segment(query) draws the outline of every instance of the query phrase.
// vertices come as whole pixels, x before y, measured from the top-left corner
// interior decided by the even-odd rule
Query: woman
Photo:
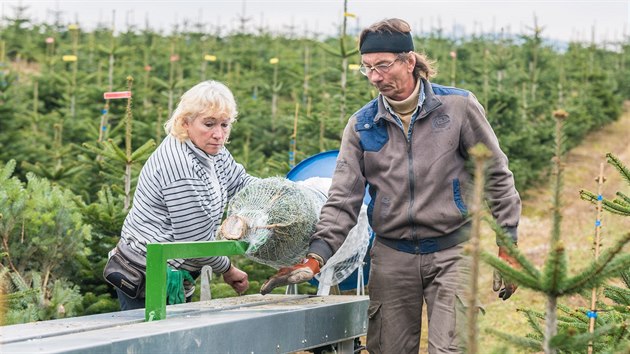
[[[145,304],[143,283],[146,264],[146,247],[147,243],[205,241],[213,240],[228,200],[245,186],[256,179],[246,173],[244,167],[236,162],[224,145],[227,143],[232,125],[236,121],[237,109],[233,94],[224,84],[214,81],[206,81],[196,85],[184,94],[172,116],[165,124],[167,136],[149,158],[141,171],[131,210],[125,219],[119,243],[111,252],[106,272],[106,279],[115,286],[122,310],[143,308]],[[227,256],[193,259],[169,259],[169,267],[198,274],[202,266],[210,265],[215,273],[222,274],[224,281],[240,294],[249,287],[247,274],[233,266]],[[130,273],[112,272],[108,275],[110,263],[123,263],[116,269],[133,268]],[[186,286],[186,297],[189,301],[195,286],[190,282],[184,282]]]

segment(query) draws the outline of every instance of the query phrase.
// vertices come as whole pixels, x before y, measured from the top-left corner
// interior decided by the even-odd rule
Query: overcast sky
[[[594,28],[596,41],[617,41],[629,35],[630,0],[601,1],[531,0],[474,1],[372,0],[348,0],[348,12],[357,16],[348,20],[349,29],[355,31],[376,21],[390,17],[398,17],[409,21],[415,33],[426,32],[439,27],[447,34],[455,31],[458,35],[502,30],[511,34],[531,33],[535,15],[545,38],[566,41],[573,40],[590,41]],[[63,23],[74,23],[77,19],[82,27],[89,29],[100,23],[111,25],[113,19],[117,30],[125,30],[128,23],[144,28],[147,20],[152,29],[161,29],[167,31],[187,20],[191,23],[203,23],[209,31],[221,28],[222,34],[238,29],[242,18],[248,19],[245,26],[249,32],[262,26],[273,31],[290,32],[293,27],[296,34],[310,33],[333,34],[337,32],[343,17],[343,0],[213,0],[193,1],[81,0],[1,0],[2,6],[0,10],[4,16],[13,16],[13,7],[19,3],[29,8],[26,14],[40,22],[54,22],[56,10]]]

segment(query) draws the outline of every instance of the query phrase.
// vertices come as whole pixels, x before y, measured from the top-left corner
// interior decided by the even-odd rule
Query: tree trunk
[[[547,295],[546,314],[546,324],[544,340],[543,345],[543,350],[545,354],[556,354],[556,350],[550,347],[550,342],[553,337],[557,334],[557,297],[553,295]]]

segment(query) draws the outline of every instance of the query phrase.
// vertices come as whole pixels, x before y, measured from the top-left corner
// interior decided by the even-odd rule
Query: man
[[[370,298],[367,348],[370,353],[418,353],[423,299],[427,305],[429,324],[429,353],[459,352],[455,326],[455,308],[467,283],[463,283],[458,269],[469,260],[463,254],[463,246],[469,235],[470,224],[466,202],[472,177],[466,167],[468,149],[479,143],[485,144],[494,155],[488,169],[487,198],[492,214],[516,242],[516,229],[520,218],[521,204],[507,160],[485,116],[484,110],[473,94],[465,90],[433,84],[428,81],[435,73],[431,62],[423,55],[415,53],[409,24],[399,19],[388,19],[374,24],[361,33],[359,42],[362,64],[360,70],[381,93],[353,115],[345,128],[327,203],[322,208],[320,219],[310,244],[308,256],[301,264],[282,269],[260,288],[263,294],[277,286],[309,280],[340,246],[357,219],[367,183],[371,199],[367,214],[376,236],[371,253],[371,271],[368,285]],[[506,283],[499,296],[505,300],[516,290],[514,285]],[[501,248],[499,256],[509,260]]]

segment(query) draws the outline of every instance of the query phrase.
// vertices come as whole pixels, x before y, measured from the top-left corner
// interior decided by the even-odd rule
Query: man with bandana
[[[266,294],[276,287],[310,280],[341,246],[350,230],[356,223],[367,184],[371,198],[367,214],[376,239],[370,252],[371,268],[368,287],[370,300],[367,348],[370,353],[418,353],[423,301],[426,305],[429,325],[428,345],[429,353],[461,352],[461,343],[456,328],[456,315],[465,300],[462,296],[469,281],[463,279],[469,268],[469,259],[463,251],[469,237],[470,223],[467,202],[471,194],[472,177],[467,167],[469,149],[481,142],[491,151],[493,156],[487,168],[486,200],[495,219],[516,242],[521,203],[507,159],[485,115],[484,109],[472,93],[462,89],[438,85],[428,81],[436,74],[432,62],[425,55],[415,52],[410,26],[401,19],[388,19],[375,23],[361,32],[359,43],[362,64],[360,70],[379,91],[380,95],[351,116],[345,128],[328,199],[321,211],[320,219],[311,240],[307,256],[302,263],[281,269],[262,286],[261,293]],[[516,291],[516,286],[496,278],[493,287],[504,301]],[[499,257],[515,265],[503,248],[499,246]]]

